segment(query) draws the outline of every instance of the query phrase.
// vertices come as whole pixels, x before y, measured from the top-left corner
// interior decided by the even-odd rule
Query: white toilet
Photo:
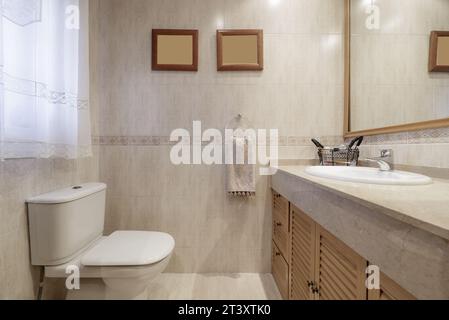
[[[28,209],[30,232],[31,258],[33,266],[45,266],[45,277],[50,278],[67,278],[74,270],[78,269],[80,273],[80,290],[70,290],[66,299],[145,299],[147,286],[157,276],[165,270],[175,246],[174,238],[166,233],[138,231],[118,231],[107,237],[103,236],[105,211],[106,184],[90,183],[38,196],[28,200]]]

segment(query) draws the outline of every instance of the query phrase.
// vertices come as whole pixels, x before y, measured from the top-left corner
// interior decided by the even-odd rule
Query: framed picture
[[[173,71],[198,71],[198,30],[186,30],[164,29],[154,29],[152,32],[152,70]]]
[[[429,65],[429,72],[449,72],[449,31],[433,31],[431,34],[430,46]]]
[[[264,55],[263,30],[217,30],[217,65],[218,71],[261,71],[264,67]]]

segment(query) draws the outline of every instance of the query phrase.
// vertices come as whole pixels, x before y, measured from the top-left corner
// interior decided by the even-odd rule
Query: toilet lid
[[[86,266],[140,266],[153,264],[161,261],[170,255],[174,249],[175,243],[173,237],[166,233],[154,232],[132,231],[118,231],[103,240],[86,253],[81,260],[81,263]]]

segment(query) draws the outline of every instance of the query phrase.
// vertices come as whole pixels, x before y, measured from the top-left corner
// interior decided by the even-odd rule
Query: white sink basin
[[[313,166],[305,168],[305,172],[313,176],[349,182],[354,182],[370,184],[387,185],[399,185],[404,186],[423,185],[432,184],[432,179],[426,176],[418,174],[400,171],[391,171],[383,172],[376,168],[360,167],[329,166],[328,167],[322,166]]]

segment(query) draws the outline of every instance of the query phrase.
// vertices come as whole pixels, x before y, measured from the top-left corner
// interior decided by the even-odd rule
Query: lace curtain
[[[90,117],[88,98],[89,90],[88,23],[88,0],[0,0],[1,5],[0,34],[0,159],[23,158],[61,158],[72,159],[92,155],[91,144]]]

